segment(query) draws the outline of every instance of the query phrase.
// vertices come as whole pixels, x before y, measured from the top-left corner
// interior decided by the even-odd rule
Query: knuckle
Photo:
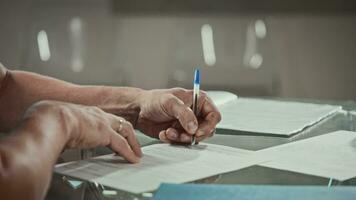
[[[123,130],[125,131],[121,131],[125,134],[126,137],[134,134],[134,130],[131,124],[129,123],[124,123],[123,126]]]
[[[211,122],[212,121],[217,123],[220,122],[222,118],[221,113],[217,111],[218,112],[212,112],[210,115]]]
[[[191,119],[193,114],[190,108],[186,107],[184,107],[180,113],[180,114],[184,119],[189,120]]]
[[[31,107],[33,110],[47,110],[53,108],[55,106],[54,102],[53,102],[49,100],[41,100],[43,101],[39,101],[33,104]]]
[[[68,106],[64,106],[64,105],[54,101],[46,100],[41,100],[43,101],[39,101],[33,104],[25,111],[24,116],[25,118],[34,114],[42,114],[55,113],[59,115],[60,116],[67,114],[66,111],[68,110]]]
[[[176,87],[172,89],[173,92],[178,93],[182,93],[186,91],[187,90],[181,87]]]
[[[162,104],[168,108],[174,104],[174,100],[173,95],[169,94],[165,95],[164,96],[162,99]]]
[[[100,113],[102,110],[96,106],[92,106],[91,109],[92,111]]]
[[[130,122],[126,121],[123,123],[127,126],[127,130],[128,128],[131,132],[132,131],[134,130],[133,127],[133,126]]]
[[[199,96],[200,94],[201,98],[203,98],[207,100],[209,100],[209,99],[206,92],[204,91],[200,91]]]
[[[170,113],[170,111],[173,111],[174,107],[177,103],[176,97],[173,95],[169,94],[167,95],[163,98],[162,102],[161,102],[164,109],[167,113]]]
[[[216,112],[215,116],[216,115],[215,117],[218,123],[219,122],[222,120],[222,116],[220,112]]]

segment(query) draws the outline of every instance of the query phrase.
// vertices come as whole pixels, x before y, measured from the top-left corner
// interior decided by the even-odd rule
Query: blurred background
[[[148,1],[132,0],[0,0],[0,61],[9,68],[36,72],[80,84],[96,84],[139,87],[147,89],[177,87],[191,88],[194,68],[199,67],[202,71],[202,88],[206,90],[227,90],[242,96],[273,96],[278,97],[346,100],[356,100],[356,1],[352,0],[169,0],[152,0]]]

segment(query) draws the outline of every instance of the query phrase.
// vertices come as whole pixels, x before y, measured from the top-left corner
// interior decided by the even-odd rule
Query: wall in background
[[[356,99],[354,88],[356,84],[356,17],[352,10],[340,9],[335,12],[321,12],[314,8],[303,12],[303,5],[294,11],[283,12],[283,5],[276,11],[267,8],[267,12],[261,9],[229,10],[223,7],[218,13],[210,12],[202,12],[193,9],[183,12],[184,8],[166,13],[155,10],[132,9],[126,1],[104,1],[92,0],[88,1],[78,0],[74,1],[40,0],[15,1],[5,0],[0,3],[0,61],[10,68],[32,71],[83,84],[103,84],[133,86],[146,88],[191,87],[193,69],[198,66],[203,70],[203,89],[229,90],[245,96],[270,96],[327,99]],[[209,44],[209,32],[212,30],[215,62],[211,54],[211,46],[206,56],[203,52],[202,32]],[[270,1],[277,5],[279,1]],[[46,50],[46,40],[49,53]],[[42,58],[40,54],[42,48]]]

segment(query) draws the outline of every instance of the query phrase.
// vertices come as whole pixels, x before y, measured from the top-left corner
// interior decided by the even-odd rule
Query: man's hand
[[[204,92],[201,91],[198,102],[198,116],[196,117],[191,109],[193,96],[193,91],[179,88],[173,88],[175,89],[159,90],[152,90],[143,92],[139,98],[141,111],[140,111],[136,125],[137,128],[146,134],[151,136],[156,137],[165,142],[176,142],[189,143],[192,141],[192,137],[195,133],[197,143],[205,138],[210,137],[214,134],[216,125],[221,119],[221,114],[213,103]]]
[[[66,148],[79,148],[81,149],[92,148],[100,146],[107,146],[130,162],[134,163],[139,162],[139,159],[142,155],[140,146],[135,136],[133,127],[130,122],[126,121],[124,118],[107,113],[96,107],[90,106],[84,106],[73,104],[50,101],[43,101],[32,106],[25,114],[25,119],[32,118],[58,118],[56,119],[63,124],[65,134],[67,134],[67,139]]]
[[[139,162],[139,157],[142,155],[139,144],[136,139],[131,124],[123,120],[123,118],[106,113],[98,108],[53,101],[41,101],[31,106],[26,112],[19,126],[15,129],[6,137],[0,140],[0,195],[5,199],[44,199],[47,190],[52,176],[52,170],[60,154],[65,147],[72,148],[91,148],[99,146],[107,146],[119,154],[130,162],[134,163]]]

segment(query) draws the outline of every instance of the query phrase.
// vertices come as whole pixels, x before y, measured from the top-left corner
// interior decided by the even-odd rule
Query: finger
[[[163,142],[172,143],[190,143],[192,139],[192,137],[190,134],[186,133],[181,133],[179,134],[177,130],[173,128],[169,128],[169,129],[161,131],[162,132],[158,135],[161,137],[159,137]]]
[[[213,120],[217,123],[221,121],[221,115],[219,111],[213,102],[208,96],[204,95],[204,98],[203,96],[201,101],[204,103],[201,106],[201,114],[203,117],[207,117],[210,113],[214,113],[214,118]]]
[[[201,115],[199,121],[200,119],[200,125],[197,131],[198,136],[200,136],[208,132],[208,133],[213,129],[215,129],[217,124],[221,121],[221,114],[211,100],[210,100],[206,95],[205,100],[202,106]]]
[[[142,153],[140,145],[135,135],[135,132],[130,122],[125,121],[122,123],[122,127],[120,131],[119,130],[119,134],[123,136],[123,137],[127,139],[128,143],[131,147],[137,156],[142,157]]]
[[[169,96],[169,97],[163,105],[168,115],[169,115],[176,118],[180,123],[187,133],[191,134],[195,133],[198,127],[198,123],[196,118],[192,110],[187,106],[179,99],[176,97],[172,95],[173,96]]]
[[[180,135],[176,129],[172,128],[168,128],[166,131],[166,135],[167,139],[169,139],[171,141],[179,142],[179,139]]]
[[[113,115],[110,114],[114,121],[112,123],[112,127],[116,132],[124,137],[128,142],[128,143],[133,150],[137,156],[141,157],[142,155],[142,153],[140,145],[135,135],[135,132],[131,123],[127,121],[123,118]]]
[[[196,142],[198,143],[204,140],[213,136],[214,136],[214,135],[216,131],[216,129],[215,129],[208,134],[206,134],[202,136],[196,137]]]
[[[209,113],[205,118],[200,124],[198,129],[196,133],[196,137],[200,137],[206,135],[208,135],[215,130],[216,126],[217,120],[215,116],[215,113],[211,112],[213,113]]]
[[[138,163],[140,159],[134,152],[124,137],[120,135],[113,131],[112,133],[110,142],[108,146],[110,148],[121,156],[128,161],[132,163]]]
[[[192,142],[192,138],[193,136],[187,133],[181,133],[179,137],[179,142],[186,143],[191,143]]]
[[[167,137],[166,134],[166,130],[161,130],[163,131],[160,131],[159,135],[159,139],[163,142],[168,143],[170,143],[170,141]]]
[[[193,102],[193,98],[194,92],[193,90],[189,90],[185,92],[185,95],[179,96],[179,99],[183,101],[185,105],[189,106],[187,107],[192,107]],[[207,96],[206,92],[201,90],[202,91],[199,91],[198,99],[197,104],[198,102],[197,108],[198,106],[198,113],[195,115],[199,116],[201,114],[201,110],[205,101],[207,100]]]

